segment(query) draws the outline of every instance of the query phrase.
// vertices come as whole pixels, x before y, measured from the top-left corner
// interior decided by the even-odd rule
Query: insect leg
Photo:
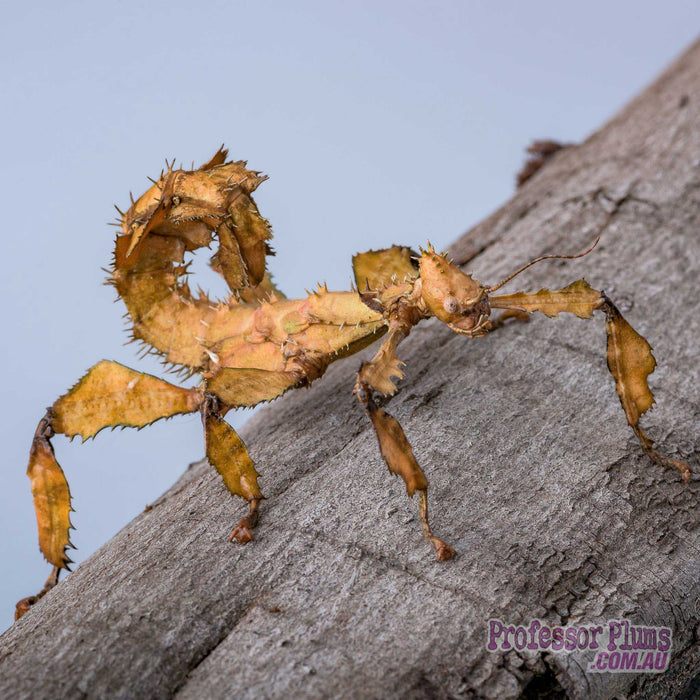
[[[205,394],[205,398],[200,409],[205,433],[206,456],[208,460],[221,476],[227,488],[233,495],[237,495],[248,501],[250,507],[249,514],[240,521],[230,534],[230,541],[237,540],[241,545],[254,540],[252,531],[258,520],[259,503],[264,498],[258,486],[258,474],[243,442],[236,432],[222,417],[229,408],[222,406],[218,398],[212,394]]]
[[[360,368],[354,390],[355,394],[369,418],[375,431],[383,459],[391,472],[402,477],[405,483],[408,495],[411,499],[418,491],[420,502],[420,516],[424,534],[434,545],[438,561],[450,560],[456,554],[455,550],[433,534],[429,523],[428,510],[428,481],[418,462],[399,422],[391,415],[376,405],[373,394],[375,390],[388,395],[393,393],[396,389],[391,380],[392,376],[403,376],[395,352],[396,346],[409,332],[404,328],[393,328],[372,361],[363,364]]]
[[[485,329],[486,332],[491,332],[505,326],[507,322],[511,319],[518,322],[528,323],[530,319],[528,313],[519,309],[507,309],[500,314],[497,318],[492,321],[489,321]]]
[[[681,460],[663,455],[654,448],[654,442],[644,433],[639,425],[639,419],[652,405],[654,401],[653,395],[647,383],[647,376],[653,372],[657,365],[649,343],[630,326],[610,299],[602,292],[603,301],[602,308],[606,315],[607,347],[607,362],[609,370],[615,379],[616,389],[630,426],[639,440],[643,450],[653,461],[663,466],[678,469],[684,481],[689,482],[692,471],[689,465]]]
[[[54,566],[51,573],[45,583],[43,588],[36,595],[27,597],[22,599],[16,603],[15,614],[15,621],[21,617],[39,600],[58,583],[61,568],[57,566]]]
[[[24,598],[17,602],[15,610],[15,621],[23,615],[52,588],[57,584],[61,569],[70,570],[71,559],[67,555],[66,551],[72,544],[68,535],[71,528],[70,513],[72,511],[69,487],[64,473],[56,459],[50,440],[55,434],[52,424],[53,411],[49,408],[37,427],[32,443],[27,474],[30,479],[38,528],[40,549],[45,558],[53,565],[52,571],[41,590],[35,595]]]
[[[68,392],[62,396],[49,408],[37,427],[31,447],[27,473],[30,479],[38,527],[40,549],[47,561],[53,565],[53,570],[40,594],[24,599],[17,604],[16,617],[20,616],[57,583],[61,569],[68,569],[71,562],[65,550],[72,545],[69,538],[71,503],[70,491],[64,473],[56,459],[51,440],[55,434],[63,434],[69,437],[80,435],[84,440],[94,436],[104,428],[120,426],[143,427],[161,418],[196,411],[201,403],[201,393],[193,389],[185,389],[111,361],[101,361],[90,369],[86,375]]]
[[[233,495],[238,495],[248,501],[250,507],[249,514],[238,523],[231,533],[230,538],[244,544],[254,539],[252,530],[258,522],[260,502],[263,498],[257,483],[258,474],[243,442],[230,425],[223,420],[225,413],[232,407],[252,407],[263,401],[270,401],[290,389],[304,383],[305,379],[300,373],[270,371],[251,368],[233,368],[223,367],[205,382],[205,398],[201,410],[205,433],[206,453],[209,461],[221,475],[226,486]]]
[[[606,314],[607,348],[607,362],[609,370],[615,380],[616,390],[628,422],[638,439],[644,452],[654,461],[663,466],[678,469],[684,481],[689,482],[692,471],[687,463],[664,455],[655,450],[653,441],[644,433],[639,425],[640,418],[653,404],[654,398],[646,378],[655,370],[656,362],[649,344],[624,318],[610,299],[602,292],[592,289],[585,280],[578,280],[564,289],[556,290],[543,289],[536,293],[522,293],[491,297],[489,301],[491,308],[510,309],[530,312],[539,311],[552,318],[562,312],[569,312],[581,318],[591,318],[595,310],[601,309]]]

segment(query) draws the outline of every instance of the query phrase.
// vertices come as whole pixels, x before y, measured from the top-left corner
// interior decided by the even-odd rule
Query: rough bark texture
[[[686,486],[676,474],[649,463],[627,425],[605,365],[604,321],[537,317],[528,325],[515,325],[471,342],[433,321],[418,327],[400,351],[409,373],[389,407],[402,423],[430,479],[434,530],[460,552],[457,560],[439,565],[419,530],[417,508],[383,466],[371,428],[351,394],[358,356],[338,363],[309,391],[296,391],[257,414],[242,433],[258,463],[266,496],[256,542],[243,547],[227,543],[227,535],[244,506],[231,501],[217,475],[204,462],[191,467],[151,509],[137,518],[0,638],[0,697],[224,698],[293,697],[512,698],[554,693],[548,697],[698,697],[700,668],[700,545],[698,477]],[[536,266],[508,289],[563,286],[583,275],[617,302],[631,323],[652,342],[659,365],[651,380],[658,406],[641,422],[668,452],[698,467],[700,414],[698,283],[700,272],[700,46],[696,45],[615,119],[581,145],[561,151],[501,209],[454,244],[453,255],[491,284],[522,262],[544,252],[575,252],[586,246],[609,212],[613,212],[597,251],[581,261]],[[487,620],[495,616],[517,625],[537,617],[554,624],[591,623],[612,618],[673,627],[672,668],[662,676],[588,673],[584,656],[492,654],[485,647]]]

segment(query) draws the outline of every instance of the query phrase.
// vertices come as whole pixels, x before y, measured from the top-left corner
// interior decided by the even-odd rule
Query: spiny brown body
[[[646,379],[656,364],[647,341],[635,332],[605,295],[579,279],[564,289],[502,295],[492,293],[530,265],[543,259],[581,257],[549,255],[536,259],[496,285],[486,286],[459,269],[430,246],[419,254],[400,246],[355,255],[353,265],[358,291],[330,292],[323,285],[300,300],[288,300],[275,288],[265,267],[272,231],[252,200],[252,193],[265,178],[241,162],[226,162],[227,152],[222,148],[198,170],[169,169],[121,216],[110,282],[124,302],[132,323],[132,335],[186,376],[200,375],[200,384],[186,389],[107,360],[97,363],[73,388],[56,401],[39,423],[31,448],[28,467],[38,524],[40,549],[54,569],[40,593],[17,603],[18,618],[58,582],[60,570],[69,568],[70,493],[65,476],[56,459],[51,442],[56,433],[89,439],[108,426],[142,427],[172,415],[200,412],[204,430],[206,455],[230,492],[249,502],[249,513],[232,531],[231,540],[251,542],[263,495],[257,483],[258,474],[242,440],[223,418],[230,409],[271,400],[292,388],[308,385],[323,374],[331,362],[360,350],[384,334],[386,338],[371,361],[361,364],[354,390],[376,433],[382,457],[391,472],[403,478],[409,496],[419,493],[422,528],[440,560],[450,559],[456,552],[432,533],[428,515],[428,482],[398,421],[375,403],[375,394],[392,395],[404,371],[395,351],[419,321],[434,316],[454,331],[473,339],[497,329],[509,318],[525,320],[537,310],[550,317],[565,312],[589,319],[597,309],[605,312],[608,340],[607,359],[624,412],[644,451],[656,462],[679,469],[686,482],[691,472],[687,464],[660,454],[638,424],[654,400]],[[186,255],[215,241],[219,244],[210,266],[225,278],[231,293],[225,300],[213,301],[205,294],[192,295],[188,285]],[[492,309],[504,310],[499,318],[491,319]]]

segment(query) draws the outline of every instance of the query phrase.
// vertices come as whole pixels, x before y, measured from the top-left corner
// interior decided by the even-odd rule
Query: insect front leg
[[[652,460],[663,466],[678,469],[684,481],[689,482],[692,471],[688,464],[680,460],[663,455],[654,448],[654,442],[644,433],[639,425],[640,417],[654,404],[654,398],[646,378],[655,370],[656,362],[649,344],[624,318],[611,300],[602,292],[592,289],[585,280],[578,280],[564,289],[554,290],[543,289],[536,293],[519,293],[491,297],[489,301],[491,308],[514,309],[530,312],[539,311],[550,317],[565,311],[582,318],[591,318],[595,310],[601,309],[606,314],[607,348],[607,365],[614,379],[617,393],[629,424],[639,440],[643,450]]]
[[[630,426],[639,440],[643,450],[653,461],[663,466],[678,469],[684,481],[689,483],[692,472],[690,466],[681,460],[663,455],[654,448],[654,442],[644,433],[639,425],[639,419],[655,402],[646,380],[647,376],[653,372],[657,365],[650,344],[630,326],[610,299],[602,292],[603,301],[602,308],[606,315],[607,347],[607,362],[609,370],[615,379],[616,389]]]
[[[375,404],[374,397],[375,390],[385,395],[391,395],[397,390],[391,378],[403,376],[395,351],[397,346],[408,333],[408,329],[400,327],[390,328],[389,335],[373,359],[360,367],[355,386],[354,392],[373,425],[379,444],[381,454],[390,471],[403,479],[410,499],[417,491],[420,501],[420,516],[424,535],[434,545],[438,561],[450,560],[456,553],[454,549],[433,534],[429,521],[428,506],[428,481],[418,462],[399,422],[391,415]]]
[[[528,323],[530,319],[528,313],[519,309],[507,309],[500,314],[497,318],[489,321],[485,329],[486,332],[491,332],[505,326],[509,320],[516,322]]]

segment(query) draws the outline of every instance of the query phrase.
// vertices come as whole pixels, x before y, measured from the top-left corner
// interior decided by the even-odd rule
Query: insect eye
[[[175,194],[172,198],[171,202],[172,206],[177,206],[181,203],[181,199],[180,196],[176,195]]]
[[[457,313],[459,309],[459,304],[456,298],[449,295],[443,302],[443,307],[445,311],[451,314]]]

